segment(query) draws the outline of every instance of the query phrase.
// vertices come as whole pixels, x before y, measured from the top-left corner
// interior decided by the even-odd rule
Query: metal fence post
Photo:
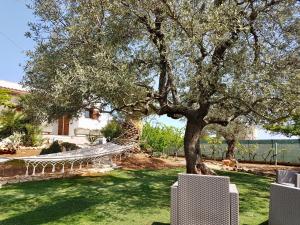
[[[279,143],[275,142],[275,166],[277,166],[277,162],[278,148],[278,144]]]

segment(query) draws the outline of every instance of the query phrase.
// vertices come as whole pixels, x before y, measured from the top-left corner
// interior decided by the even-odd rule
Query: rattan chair
[[[300,181],[299,182],[300,177],[298,173],[299,172],[294,171],[284,170],[277,170],[276,175],[276,183],[289,185],[290,186],[300,187],[299,185]]]
[[[294,187],[290,185],[273,183],[271,186],[270,207],[269,220],[269,225],[300,225],[300,188]]]
[[[239,225],[239,194],[235,185],[230,183],[229,177],[191,174],[179,174],[178,181],[171,186],[171,225]]]

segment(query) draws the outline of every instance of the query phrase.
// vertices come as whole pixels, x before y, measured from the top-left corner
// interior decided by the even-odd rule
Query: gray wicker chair
[[[277,170],[277,174],[276,183],[282,184],[286,184],[290,186],[295,185],[293,186],[297,187],[300,181],[298,180],[300,177],[298,173],[299,172],[294,171],[284,170]]]
[[[269,225],[300,225],[300,188],[295,187],[283,184],[272,183],[271,186],[270,207],[269,220]]]
[[[230,183],[229,177],[200,175],[192,174],[179,174],[178,181],[171,186],[171,225],[239,225],[239,195],[236,186]]]

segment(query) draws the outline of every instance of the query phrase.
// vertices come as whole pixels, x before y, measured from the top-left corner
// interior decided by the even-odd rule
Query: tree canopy
[[[27,65],[24,84],[29,86],[34,100],[32,106],[36,106],[50,118],[54,118],[58,115],[67,113],[73,115],[91,104],[104,110],[148,113],[165,114],[175,119],[185,117],[187,121],[184,144],[188,172],[192,173],[197,172],[196,166],[199,155],[196,145],[202,130],[205,126],[215,123],[225,125],[241,115],[258,122],[272,121],[289,116],[299,105],[300,79],[299,70],[299,28],[299,4],[294,0],[268,0],[260,1],[226,0],[194,1],[182,0],[178,1],[158,0],[141,1],[133,0],[126,1],[72,0],[34,0],[31,7],[39,20],[30,24],[31,31],[26,34],[36,40],[36,49],[28,54],[30,58]]]
[[[300,114],[294,114],[296,115],[292,115],[291,117],[277,123],[269,125],[265,125],[265,128],[271,132],[280,133],[290,137],[291,136],[296,136],[300,137]]]

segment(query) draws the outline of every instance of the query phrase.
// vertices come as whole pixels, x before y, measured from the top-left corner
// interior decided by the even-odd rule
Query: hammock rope
[[[24,161],[26,167],[26,171],[25,176],[29,176],[29,170],[32,166],[32,176],[35,176],[37,167],[41,166],[42,169],[41,174],[44,175],[46,166],[52,166],[52,173],[56,172],[56,166],[61,164],[61,173],[65,173],[65,165],[68,164],[70,165],[70,171],[74,171],[74,166],[77,162],[79,165],[79,169],[82,169],[82,164],[91,162],[92,163],[99,166],[105,163],[109,163],[112,167],[113,164],[112,157],[115,156],[128,153],[136,146],[133,144],[125,145],[121,145],[109,142],[105,144],[91,147],[89,148],[84,148],[65,152],[48,154],[35,156],[25,157],[17,157],[7,158],[6,162],[12,160],[19,160]]]

